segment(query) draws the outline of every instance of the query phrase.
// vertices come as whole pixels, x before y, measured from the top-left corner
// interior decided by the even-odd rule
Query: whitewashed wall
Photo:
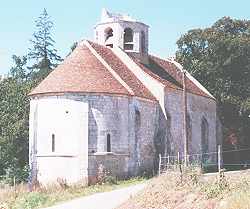
[[[88,104],[81,101],[77,101],[69,99],[57,97],[48,97],[46,98],[33,99],[31,102],[30,133],[30,151],[34,146],[34,140],[36,141],[35,145],[37,150],[36,157],[38,174],[37,172],[37,180],[42,183],[55,182],[59,178],[64,179],[69,183],[80,181],[87,177],[88,159],[87,161],[88,145]],[[55,134],[55,152],[52,152],[52,134]],[[33,122],[35,117],[37,122]]]
[[[141,31],[144,31],[145,35],[145,51],[147,54],[149,45],[148,42],[148,26],[142,23],[138,22],[120,21],[116,21],[118,22],[105,23],[101,23],[96,26],[94,32],[94,40],[98,43],[102,45],[105,45],[105,38],[106,38],[105,34],[105,30],[108,28],[112,28],[113,32],[113,43],[115,47],[119,47],[123,49],[124,47],[124,29],[129,27],[133,30],[134,40],[133,39],[134,44],[134,48],[130,51],[139,52],[141,51],[140,41],[141,43]]]

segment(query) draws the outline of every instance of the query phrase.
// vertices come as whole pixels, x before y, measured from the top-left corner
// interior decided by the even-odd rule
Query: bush
[[[108,176],[105,176],[104,181],[104,183],[114,185],[112,184],[117,184],[117,179],[114,177],[110,175],[106,175]]]
[[[111,172],[106,169],[105,168],[101,163],[98,168],[97,179],[97,183],[100,184],[117,184],[117,178],[113,176],[112,176]]]
[[[14,167],[10,167],[7,169],[5,171],[6,174],[3,176],[2,181],[6,184],[12,185],[13,187],[14,182],[14,178],[17,184],[23,182],[27,182],[29,175],[29,167],[28,165],[22,168],[17,167],[17,168],[13,166]]]
[[[19,197],[16,201],[15,205],[14,205],[13,209],[19,209],[23,208],[28,209],[32,209],[43,205],[47,201],[49,197],[46,194],[37,192],[33,192],[31,193],[24,195],[26,196]]]
[[[193,185],[197,185],[199,182],[200,175],[197,171],[193,170],[192,171],[188,173],[189,178],[191,182]]]
[[[217,181],[203,185],[202,190],[206,195],[207,198],[209,199],[217,197],[222,194],[229,191],[230,187],[229,183],[225,176],[223,170],[219,175],[219,179],[218,177]]]

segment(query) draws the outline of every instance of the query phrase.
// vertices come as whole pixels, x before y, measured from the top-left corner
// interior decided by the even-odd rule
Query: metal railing
[[[250,148],[245,149],[229,150],[223,151],[221,150],[221,146],[219,144],[217,151],[211,152],[202,153],[198,153],[192,154],[185,156],[182,153],[178,152],[177,155],[159,155],[159,168],[158,173],[160,174],[169,170],[178,168],[180,166],[184,166],[185,158],[187,159],[188,165],[186,166],[194,166],[203,168],[213,167],[213,170],[215,170],[219,171],[225,167],[236,166],[243,168],[250,166],[250,154],[249,155],[249,160],[242,161],[238,162],[232,162],[228,163],[228,162],[224,163],[222,159],[222,155],[225,154],[238,153],[236,152],[241,153],[249,151],[249,154],[250,152]]]

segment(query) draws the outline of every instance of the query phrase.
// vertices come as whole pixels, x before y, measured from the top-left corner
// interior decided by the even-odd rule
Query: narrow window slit
[[[55,152],[55,134],[52,134],[52,152]]]
[[[111,152],[111,139],[110,134],[107,134],[107,152]]]

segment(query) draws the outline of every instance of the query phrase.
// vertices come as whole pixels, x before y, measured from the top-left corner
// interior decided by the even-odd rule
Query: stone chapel
[[[101,19],[94,28],[94,41],[85,40],[79,41],[75,50],[30,93],[30,108],[29,153],[32,178],[43,184],[55,182],[62,179],[69,183],[83,182],[88,183],[95,182],[100,165],[119,178],[139,175],[143,173],[152,173],[156,167],[159,154],[177,155],[177,152],[184,153],[184,130],[188,141],[188,154],[216,151],[217,141],[216,111],[216,100],[198,81],[182,68],[182,66],[173,59],[165,59],[149,54],[149,26],[126,15],[111,13],[103,9]],[[186,130],[183,122],[186,113]],[[186,104],[184,100],[184,90],[186,95]]]

